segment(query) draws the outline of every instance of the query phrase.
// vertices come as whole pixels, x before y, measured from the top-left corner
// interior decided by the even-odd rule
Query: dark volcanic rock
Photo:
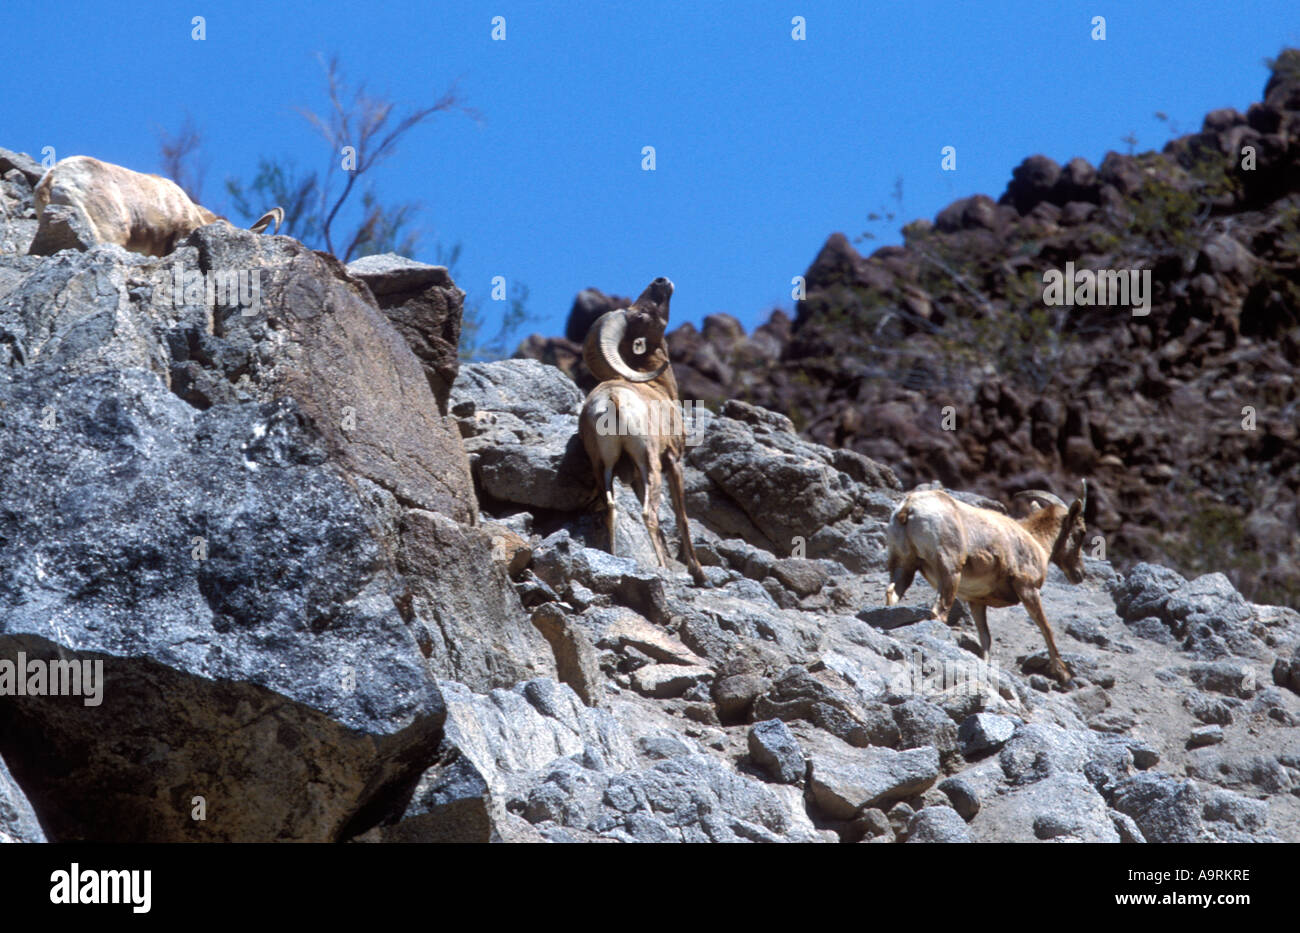
[[[587,288],[577,294],[566,322],[565,338],[578,344],[582,344],[591,326],[597,318],[611,310],[630,307],[632,299],[611,295],[607,295],[595,288]]]
[[[464,294],[453,282],[445,267],[427,265],[390,253],[363,257],[349,264],[347,272],[367,283],[379,306],[422,363],[441,413],[447,415],[448,397],[459,370],[459,346]]]

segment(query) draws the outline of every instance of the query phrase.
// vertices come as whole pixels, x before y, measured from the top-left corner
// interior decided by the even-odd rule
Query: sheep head
[[[1030,490],[1016,494],[1016,499],[1028,501],[1035,509],[1049,509],[1060,525],[1049,559],[1062,570],[1073,585],[1083,582],[1085,572],[1082,557],[1082,546],[1086,531],[1084,516],[1087,502],[1087,484],[1085,478],[1082,482],[1079,496],[1068,506],[1052,493],[1041,490]]]
[[[635,383],[652,382],[667,370],[669,363],[664,337],[669,317],[670,300],[674,290],[673,283],[664,276],[652,281],[629,308],[608,312],[594,322],[586,338],[583,355],[587,367],[599,381],[621,379]],[[648,371],[638,369],[637,364],[656,367]]]

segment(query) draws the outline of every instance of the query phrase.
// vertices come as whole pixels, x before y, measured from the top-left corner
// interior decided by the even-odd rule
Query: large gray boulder
[[[976,841],[1034,842],[1039,841],[1068,842],[1118,842],[1120,838],[1104,798],[1080,773],[1058,772],[1037,782],[1015,788],[1005,794],[985,800],[970,826]]]
[[[1193,781],[1151,772],[1144,772],[1133,776],[1120,783],[1112,793],[1111,804],[1114,809],[1132,818],[1148,842],[1201,842],[1204,796]]]
[[[803,779],[806,769],[806,762],[799,744],[784,722],[778,719],[769,719],[755,724],[748,733],[748,746],[750,754],[754,761],[765,770],[770,778],[778,783],[793,784]]]
[[[457,418],[480,491],[492,500],[533,508],[575,510],[587,505],[595,491],[594,475],[577,434],[582,395],[571,380],[554,367],[532,360],[510,360],[466,365],[451,393],[450,412]]]
[[[739,536],[777,555],[834,559],[857,573],[884,564],[882,519],[887,519],[900,484],[890,469],[852,451],[830,449],[800,439],[784,416],[736,401],[728,401],[717,417],[700,408],[687,462],[709,480],[689,482],[688,512],[699,516],[719,534]]]
[[[808,722],[854,746],[893,746],[899,743],[899,730],[890,709],[878,703],[866,705],[843,678],[832,670],[811,672],[799,667],[791,667],[782,673],[754,703],[754,714],[757,719],[800,720]]]
[[[1007,779],[1014,783],[1029,783],[1042,780],[1057,774],[1081,771],[1090,758],[1094,741],[1091,735],[1084,731],[1067,729],[1050,723],[1030,723],[1018,728],[999,753],[999,762]]]
[[[380,308],[422,364],[441,414],[447,414],[449,394],[459,372],[459,345],[465,293],[454,284],[446,267],[425,264],[391,253],[363,257],[348,264],[347,272],[366,283]]]
[[[808,785],[811,796],[823,813],[834,819],[849,820],[865,808],[879,807],[920,794],[935,784],[940,774],[938,752],[932,746],[901,751],[885,748],[854,748],[831,736],[825,734],[813,745],[804,744],[811,763]]]
[[[907,843],[967,843],[972,841],[966,824],[956,810],[945,806],[930,806],[919,810],[907,824]]]
[[[1168,568],[1140,562],[1112,587],[1117,614],[1141,635],[1160,640],[1165,630],[1178,640],[1182,649],[1199,657],[1213,659],[1235,656],[1272,661],[1273,653],[1251,628],[1256,619],[1256,609],[1242,597],[1223,573],[1210,573],[1189,581]]]
[[[215,225],[197,230],[171,256],[151,259],[107,245],[45,257],[0,255],[0,454],[7,467],[0,502],[0,659],[100,661],[105,673],[103,705],[92,707],[46,695],[0,698],[0,752],[52,840],[333,840],[348,837],[400,810],[412,784],[438,758],[445,710],[435,677],[442,674],[483,690],[555,673],[551,650],[530,621],[478,521],[469,467],[454,421],[440,413],[427,373],[363,284],[335,261],[289,240]],[[211,273],[234,273],[229,282],[214,283]]]
[[[535,679],[508,689],[497,689],[481,695],[456,682],[442,681],[439,685],[447,704],[446,729],[436,762],[421,775],[401,817],[363,834],[364,841],[445,842],[479,842],[510,841],[519,832],[510,812],[523,809],[522,802],[554,767],[572,756],[606,777],[636,766],[637,760],[628,737],[608,712],[586,708],[569,687],[549,679]]]

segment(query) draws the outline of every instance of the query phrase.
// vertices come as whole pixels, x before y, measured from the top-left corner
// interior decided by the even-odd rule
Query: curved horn
[[[1013,498],[1018,499],[1022,498],[1035,499],[1065,508],[1069,507],[1058,497],[1052,493],[1044,490],[1033,489],[1023,491],[1015,494]]]
[[[284,219],[284,212],[282,208],[277,206],[268,211],[253,224],[248,228],[254,232],[260,233],[274,222],[273,230],[278,230],[282,224]]]
[[[595,377],[602,381],[617,378],[636,383],[646,383],[658,378],[669,366],[667,359],[657,370],[650,372],[641,372],[634,369],[624,361],[619,351],[619,345],[627,332],[627,309],[620,309],[603,314],[591,327],[584,346],[584,361]]]

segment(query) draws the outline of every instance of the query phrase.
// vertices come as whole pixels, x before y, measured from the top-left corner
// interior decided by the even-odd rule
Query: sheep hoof
[[[896,592],[894,584],[892,583],[888,585],[885,596],[885,600],[886,606],[893,606],[899,602],[899,597]]]

